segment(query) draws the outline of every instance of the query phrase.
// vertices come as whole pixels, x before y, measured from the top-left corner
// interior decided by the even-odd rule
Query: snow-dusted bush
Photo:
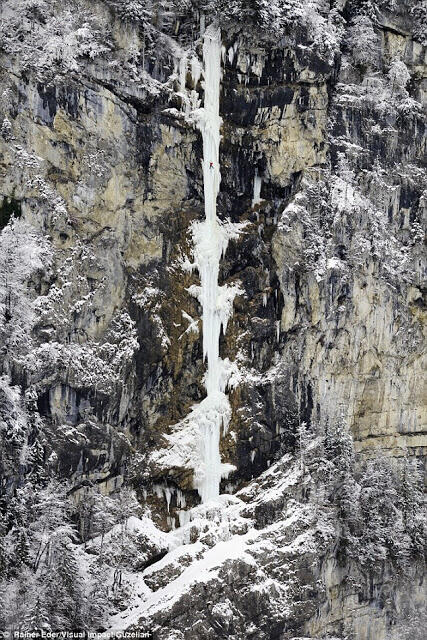
[[[408,94],[406,90],[406,86],[411,78],[410,74],[406,65],[402,60],[395,58],[391,63],[388,73],[388,77],[391,89],[392,95],[397,95],[403,97],[407,97]]]
[[[427,46],[427,3],[423,2],[419,2],[414,6],[410,8],[410,14],[414,19],[414,31],[413,35],[415,40],[419,41],[423,46]]]
[[[352,59],[357,66],[370,67],[376,67],[377,59],[379,51],[379,39],[374,27],[372,20],[366,15],[359,15],[351,22],[347,37],[347,43]]]
[[[153,2],[149,0],[118,0],[115,4],[118,13],[120,17],[127,21],[134,22],[141,24],[145,24],[150,22],[153,14]]]
[[[33,0],[6,0],[3,4],[0,26],[0,49],[9,54],[19,56],[22,68],[35,70],[42,74],[51,72],[55,67],[67,71],[78,71],[81,58],[95,58],[109,51],[109,34],[107,25],[101,22],[93,12],[87,11],[83,3],[76,2],[74,7],[70,8],[65,4],[44,0],[37,2]]]

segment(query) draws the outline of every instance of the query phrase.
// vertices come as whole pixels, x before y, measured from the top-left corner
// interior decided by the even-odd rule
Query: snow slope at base
[[[135,582],[136,587],[140,583],[144,599],[135,607],[122,612],[111,618],[108,631],[119,631],[137,625],[143,628],[155,625],[176,606],[180,606],[180,600],[189,596],[199,584],[210,585],[224,579],[224,573],[235,561],[246,567],[245,572],[254,572],[249,588],[253,591],[266,593],[273,589],[283,610],[288,606],[288,592],[293,584],[293,576],[285,575],[283,581],[276,577],[272,578],[269,570],[264,570],[263,565],[276,561],[285,571],[287,559],[314,553],[316,549],[318,532],[321,521],[312,506],[286,498],[302,478],[301,467],[287,456],[284,460],[274,465],[251,485],[241,492],[245,502],[236,496],[221,496],[222,500],[200,505],[191,512],[192,520],[184,526],[168,534],[171,551],[158,562],[145,570]],[[282,514],[277,521],[262,528],[257,527],[254,516],[262,503],[268,508],[277,509],[277,504],[281,503]],[[151,582],[156,573],[166,575],[162,587],[147,595],[145,580]],[[322,536],[325,540],[332,535],[332,530],[324,524]],[[180,566],[180,562],[185,553],[186,566]],[[169,579],[171,567],[176,575]]]

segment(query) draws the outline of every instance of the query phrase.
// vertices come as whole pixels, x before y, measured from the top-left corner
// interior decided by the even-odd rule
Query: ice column
[[[219,448],[221,427],[227,428],[231,413],[228,399],[225,394],[226,378],[224,373],[225,363],[219,358],[219,343],[221,327],[225,328],[232,306],[232,300],[235,294],[231,287],[219,286],[218,281],[220,259],[226,248],[229,237],[223,225],[219,223],[216,214],[216,203],[220,182],[219,150],[221,118],[219,114],[219,105],[221,74],[221,38],[219,30],[211,26],[205,31],[203,49],[204,71],[204,107],[195,113],[197,123],[203,137],[203,167],[205,220],[194,227],[193,234],[195,263],[200,275],[201,284],[198,296],[203,310],[202,318],[203,326],[203,350],[207,365],[205,380],[207,396],[199,406],[198,415],[198,426],[200,431],[202,468],[196,470],[195,483],[203,502],[218,498],[221,477],[226,476],[230,466],[221,464]]]
[[[263,178],[258,175],[258,171],[256,168],[255,172],[254,181],[253,194],[252,207],[256,206],[256,205],[261,203],[262,201],[260,197],[262,183],[262,179]]]
[[[216,203],[220,181],[219,152],[221,119],[219,115],[219,108],[221,44],[220,32],[211,27],[205,33],[203,49],[205,102],[198,121],[203,140],[203,166],[205,221],[203,228],[199,228],[197,233],[195,251],[201,279],[201,302],[203,310],[203,351],[208,363],[206,388],[208,393],[218,390],[218,378],[217,365],[219,358],[220,317],[216,310],[219,294],[218,281],[219,265],[222,249],[221,236],[216,214]]]

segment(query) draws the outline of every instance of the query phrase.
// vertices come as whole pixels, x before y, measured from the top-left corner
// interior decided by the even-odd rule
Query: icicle
[[[276,322],[276,339],[278,343],[280,339],[280,320],[279,320],[277,321]]]
[[[202,71],[202,69],[200,63],[198,59],[192,56],[191,61],[191,68],[192,80],[194,88],[195,90],[199,81]]]
[[[261,198],[260,197],[262,182],[262,177],[258,176],[258,171],[256,168],[255,172],[253,190],[253,194],[252,207],[262,202]]]
[[[177,507],[181,508],[185,508],[186,504],[186,501],[185,496],[180,489],[177,489]]]
[[[264,292],[263,295],[263,307],[266,307],[267,305],[267,293]]]
[[[174,490],[166,486],[165,487],[164,485],[163,490],[167,504],[167,509],[169,513],[170,510],[170,506],[171,498],[173,491]]]
[[[178,513],[179,523],[180,527],[182,527],[191,522],[191,511],[180,510]]]
[[[184,95],[186,91],[186,82],[187,60],[187,55],[188,54],[184,53],[183,54],[179,61],[179,74],[180,90]]]

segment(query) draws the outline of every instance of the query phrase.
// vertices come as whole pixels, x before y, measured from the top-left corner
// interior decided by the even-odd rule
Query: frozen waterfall
[[[166,436],[170,446],[152,454],[152,460],[165,469],[177,467],[193,470],[194,485],[204,503],[218,499],[221,478],[226,478],[235,467],[231,464],[221,462],[220,449],[220,433],[226,434],[231,417],[231,407],[226,393],[229,377],[237,373],[237,365],[219,356],[219,345],[221,330],[225,333],[232,310],[235,296],[242,292],[238,283],[218,285],[220,261],[227,248],[229,240],[238,237],[245,223],[223,222],[217,219],[216,204],[220,183],[219,153],[221,118],[219,114],[219,104],[221,80],[221,36],[219,30],[211,25],[205,30],[203,49],[204,106],[188,113],[189,121],[196,124],[202,135],[203,143],[203,170],[205,217],[203,221],[194,222],[191,227],[193,262],[186,259],[182,264],[183,268],[190,271],[196,269],[200,277],[200,286],[192,284],[187,291],[198,298],[202,308],[203,352],[207,365],[204,381],[207,394],[201,402],[193,407],[188,415],[173,427],[171,434]],[[199,76],[200,68],[193,61],[192,65]],[[198,99],[191,102],[198,104]]]
[[[197,407],[197,421],[201,439],[200,457],[203,463],[195,471],[195,485],[203,502],[215,499],[219,496],[219,485],[222,477],[226,477],[232,468],[231,465],[222,464],[219,449],[221,428],[226,431],[230,419],[231,411],[225,391],[226,387],[228,361],[223,361],[219,356],[219,343],[221,328],[225,331],[228,319],[232,309],[233,299],[239,289],[235,287],[219,286],[218,281],[220,259],[225,251],[230,237],[234,235],[232,225],[224,225],[219,222],[216,215],[216,202],[220,184],[219,150],[221,118],[219,114],[219,104],[221,77],[221,38],[219,29],[209,26],[204,35],[203,55],[204,65],[204,107],[193,113],[203,137],[203,168],[205,215],[205,221],[193,225],[194,262],[200,275],[201,284],[197,294],[203,310],[203,349],[204,357],[207,361],[207,370],[204,381],[208,397]]]

